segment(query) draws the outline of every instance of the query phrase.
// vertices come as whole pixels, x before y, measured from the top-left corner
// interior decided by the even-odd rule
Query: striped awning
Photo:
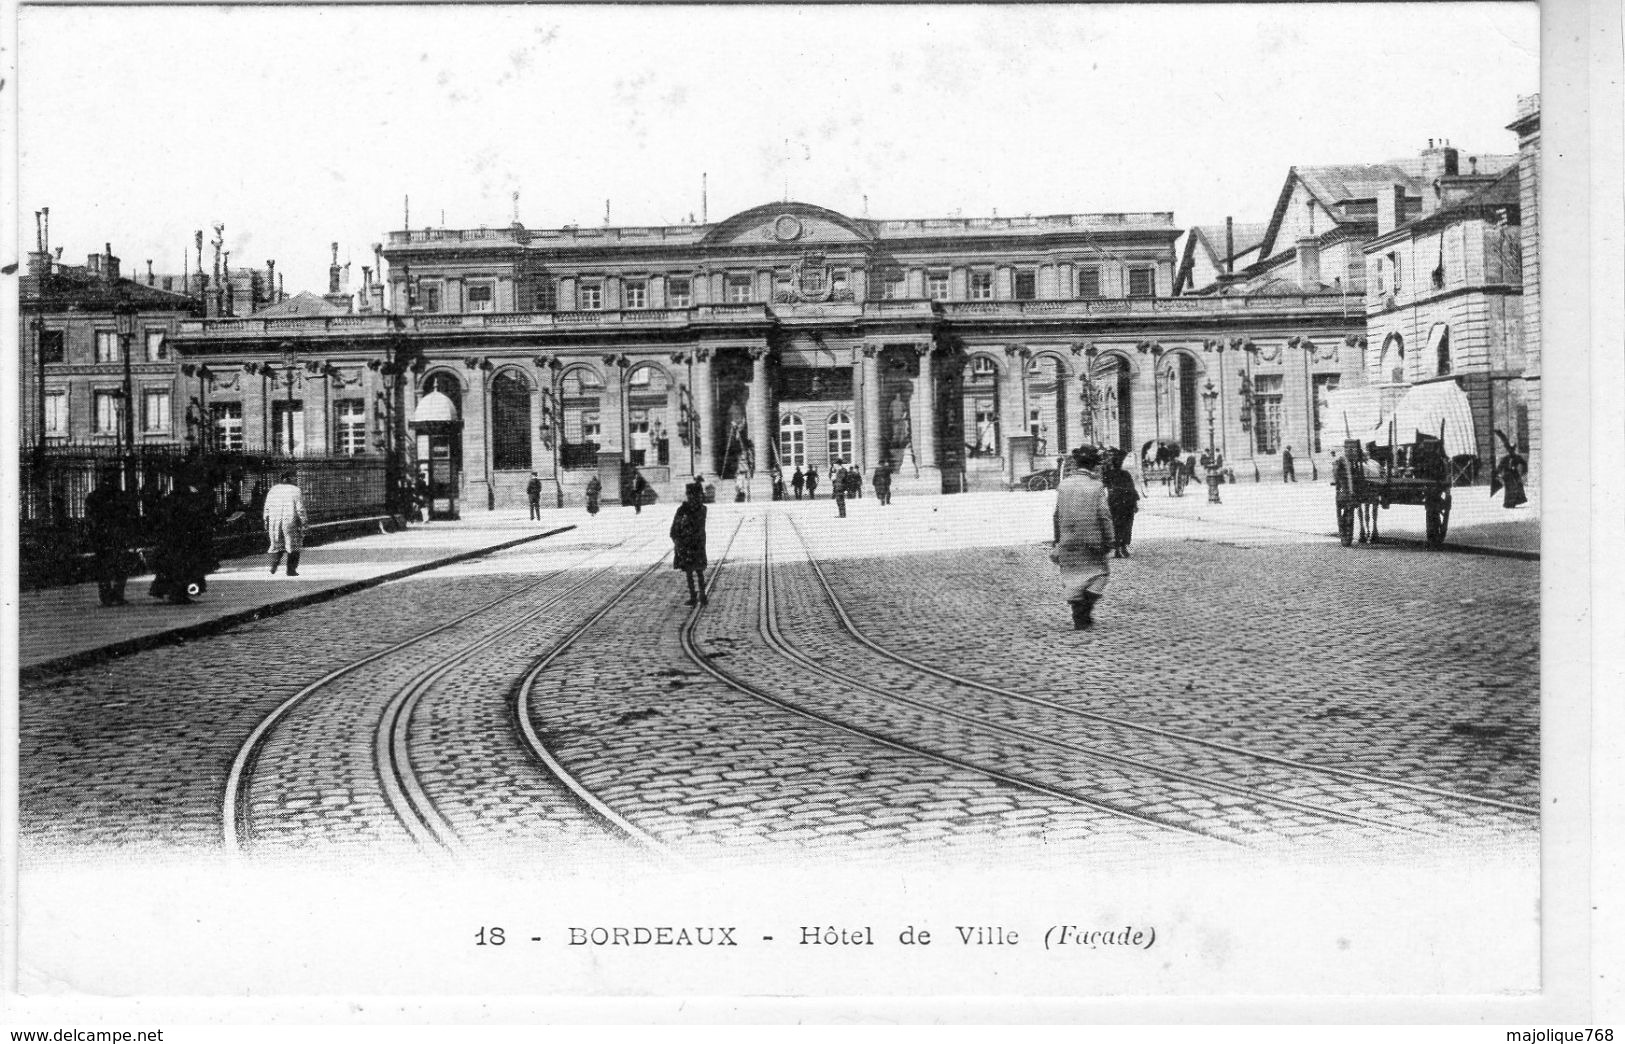
[[[1449,456],[1476,455],[1477,449],[1472,412],[1466,395],[1454,380],[1442,380],[1431,383],[1414,386],[1399,402],[1394,412],[1395,440],[1399,445],[1413,442],[1418,432],[1438,437],[1442,431],[1446,452]]]

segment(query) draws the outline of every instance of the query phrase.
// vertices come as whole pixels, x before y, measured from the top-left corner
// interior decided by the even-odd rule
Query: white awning
[[[1399,444],[1412,443],[1419,432],[1437,437],[1442,433],[1448,456],[1476,455],[1477,447],[1471,407],[1465,394],[1453,379],[1441,381],[1415,386],[1399,401],[1394,413],[1394,441]]]
[[[410,423],[415,424],[438,422],[455,422],[459,420],[457,407],[449,397],[438,391],[431,391],[420,400],[413,412]]]
[[[1383,391],[1374,386],[1335,390],[1327,393],[1321,415],[1322,440],[1337,447],[1346,439],[1358,439],[1362,444],[1372,441],[1385,441],[1384,422],[1387,412]]]

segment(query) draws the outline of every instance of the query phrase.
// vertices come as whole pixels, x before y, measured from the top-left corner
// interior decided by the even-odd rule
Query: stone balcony
[[[180,342],[218,339],[247,341],[283,338],[340,337],[364,342],[397,334],[433,336],[437,334],[625,331],[675,331],[699,327],[758,327],[774,321],[792,325],[821,322],[933,322],[939,319],[965,322],[1019,320],[1050,322],[1128,317],[1205,319],[1249,315],[1324,315],[1346,309],[1352,318],[1362,317],[1365,303],[1360,296],[1298,295],[1061,300],[936,301],[913,299],[815,304],[708,304],[691,307],[510,313],[503,312],[333,316],[183,320],[174,338]]]

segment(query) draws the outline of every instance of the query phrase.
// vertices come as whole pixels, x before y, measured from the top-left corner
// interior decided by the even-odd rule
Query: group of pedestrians
[[[174,474],[171,489],[153,502],[144,523],[116,468],[105,468],[85,500],[85,518],[101,606],[125,606],[128,580],[139,564],[146,535],[152,540],[146,560],[154,575],[147,594],[170,604],[189,604],[194,596],[206,592],[208,576],[220,567],[215,551],[215,534],[218,523],[214,492],[201,465],[187,465]],[[284,471],[264,495],[261,516],[269,538],[270,572],[275,575],[286,555],[288,576],[297,577],[307,523],[303,499],[293,471]]]

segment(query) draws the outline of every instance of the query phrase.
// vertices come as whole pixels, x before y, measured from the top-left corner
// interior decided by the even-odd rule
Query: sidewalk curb
[[[118,641],[111,644],[59,657],[18,669],[19,682],[33,681],[165,645],[179,644],[220,633],[240,625],[352,594],[396,580],[498,552],[563,533],[578,528],[573,524],[419,564],[376,576],[350,582],[227,614],[216,618]]]

